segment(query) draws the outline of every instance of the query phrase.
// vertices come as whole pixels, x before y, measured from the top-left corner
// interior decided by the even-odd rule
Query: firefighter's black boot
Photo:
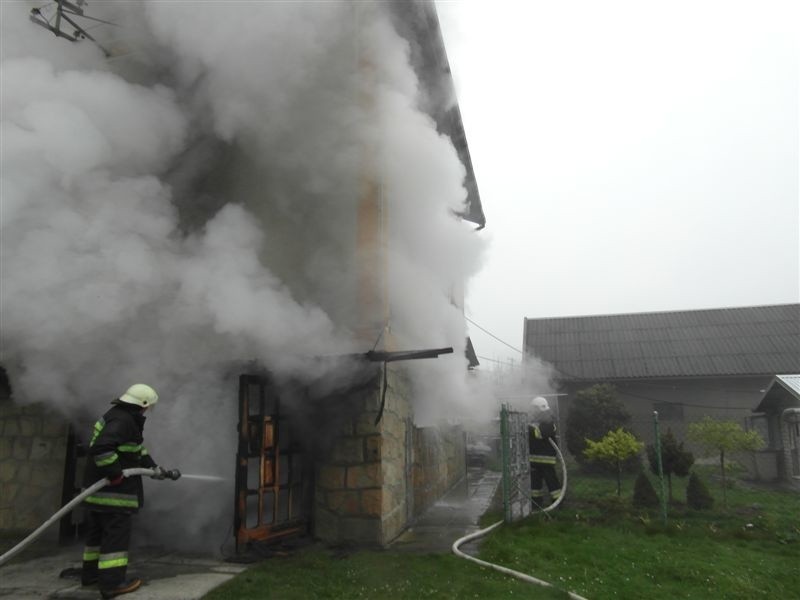
[[[121,583],[117,586],[112,588],[101,588],[101,594],[103,599],[107,600],[114,597],[135,591],[142,585],[142,580],[137,578],[128,580]]]

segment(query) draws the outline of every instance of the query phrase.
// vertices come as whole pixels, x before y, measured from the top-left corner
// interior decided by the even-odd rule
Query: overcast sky
[[[513,346],[521,349],[523,319],[800,302],[800,210],[798,196],[798,75],[799,3],[760,1],[622,2],[438,0],[439,12],[477,180],[488,221],[484,234],[492,241],[486,264],[467,294],[467,317]],[[519,358],[519,354],[470,325],[470,332],[479,356],[496,359]]]

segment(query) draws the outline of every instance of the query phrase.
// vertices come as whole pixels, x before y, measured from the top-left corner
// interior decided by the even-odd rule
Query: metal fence
[[[506,522],[512,522],[528,516],[531,512],[529,460],[528,453],[528,413],[511,411],[505,403],[501,408],[501,450],[503,482],[503,497],[504,517]]]

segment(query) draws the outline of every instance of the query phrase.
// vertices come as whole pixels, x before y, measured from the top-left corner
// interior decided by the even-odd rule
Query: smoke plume
[[[71,44],[28,22],[27,12],[38,3],[2,3],[2,361],[18,402],[46,402],[71,417],[98,414],[132,382],[148,382],[162,395],[144,433],[155,459],[165,466],[231,478],[236,436],[236,376],[246,361],[255,361],[276,373],[313,380],[327,374],[311,371],[310,357],[369,350],[359,332],[355,212],[367,172],[378,184],[387,227],[384,242],[390,317],[368,334],[376,340],[387,327],[402,348],[455,347],[454,356],[410,369],[426,422],[471,411],[475,392],[466,376],[465,331],[458,290],[480,267],[483,247],[478,235],[451,215],[464,205],[464,171],[451,142],[419,108],[422,90],[409,60],[409,44],[396,33],[382,3],[308,2],[129,2],[91,5],[93,16],[115,22],[120,27],[92,30],[110,57],[89,41]],[[229,514],[230,484],[222,490],[192,490],[209,501],[187,503],[185,494],[151,494],[149,512],[171,516],[168,534],[190,544],[199,535],[218,534],[219,514]]]

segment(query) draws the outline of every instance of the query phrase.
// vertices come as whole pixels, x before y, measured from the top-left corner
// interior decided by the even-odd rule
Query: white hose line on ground
[[[501,520],[484,529],[478,531],[463,537],[455,541],[452,546],[453,553],[460,557],[480,565],[511,576],[526,582],[546,587],[554,587],[551,583],[514,570],[478,559],[461,551],[459,547],[463,544],[486,535],[505,521]],[[557,507],[563,499],[566,493],[567,487],[567,470],[563,455],[555,442],[551,438],[550,443],[556,451],[559,459],[562,465],[562,491],[558,499],[550,505],[542,510],[542,512],[547,512]],[[586,598],[572,592],[567,591],[568,596],[573,600],[587,600]]]
[[[453,543],[452,548],[453,553],[460,557],[480,565],[514,577],[523,581],[545,587],[554,587],[551,583],[511,569],[481,560],[460,551],[459,546],[465,543],[481,537],[489,533],[504,522],[501,520],[486,528],[463,537]],[[572,592],[567,591],[568,596],[573,600],[587,600],[586,598]]]
[[[104,487],[109,483],[108,479],[103,478],[84,490],[53,515],[32,533],[15,546],[0,557],[0,566],[4,565],[8,561],[35,540],[50,526],[72,510],[88,496],[100,489]],[[132,468],[123,470],[123,475],[127,477],[140,475],[143,476],[150,476],[154,474],[154,469],[142,468]]]

